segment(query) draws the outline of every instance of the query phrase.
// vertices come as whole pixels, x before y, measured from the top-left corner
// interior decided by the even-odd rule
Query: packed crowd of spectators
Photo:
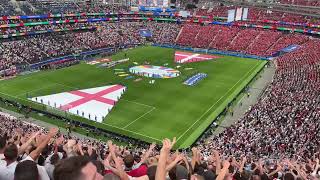
[[[276,61],[277,70],[275,75],[273,81],[267,89],[265,93],[256,104],[249,109],[243,118],[219,135],[206,139],[206,143],[199,144],[201,150],[205,151],[214,147],[218,146],[225,155],[232,154],[238,156],[246,154],[255,159],[266,157],[277,159],[289,158],[298,159],[305,161],[319,152],[320,146],[320,125],[319,121],[320,113],[320,101],[319,97],[320,89],[320,72],[319,68],[320,60],[320,53],[318,50],[320,43],[319,39],[312,39],[307,42],[298,50],[279,57]],[[309,179],[306,176],[302,179]]]
[[[20,9],[16,9],[15,5],[11,2],[13,1],[0,0],[0,16],[6,15],[10,15],[8,14],[12,15],[17,13],[16,10],[20,10],[20,13],[22,13]]]
[[[117,4],[104,4],[100,2],[94,3],[96,2],[89,3],[85,1],[76,1],[66,0],[62,1],[58,0],[53,1],[45,0],[38,1],[38,0],[19,1],[13,0],[12,1],[0,0],[0,16],[17,15],[29,15],[49,13],[67,13],[96,12],[129,12],[128,6],[121,5]]]
[[[297,29],[301,29],[306,31],[310,30],[315,31],[319,31],[318,25],[317,24],[307,23],[299,23],[287,22],[273,21],[255,20],[249,20],[245,21],[241,21],[237,22],[234,23],[240,26],[248,26],[252,25],[261,26],[269,26],[273,28],[271,29],[275,29],[280,27],[282,28]]]
[[[49,179],[55,180],[66,179],[155,179],[159,180],[170,179],[218,180],[227,179],[310,179],[315,180],[320,178],[319,152],[320,148],[320,50],[320,40],[298,34],[281,34],[277,32],[251,29],[242,29],[237,27],[185,25],[178,39],[177,44],[204,48],[208,47],[225,50],[232,50],[245,53],[260,54],[271,54],[291,44],[297,44],[301,46],[298,50],[279,57],[275,60],[277,70],[273,80],[257,103],[249,109],[243,118],[217,136],[207,136],[199,140],[197,144],[189,151],[172,151],[175,140],[164,139],[161,149],[152,143],[149,148],[129,146],[125,147],[114,145],[111,141],[105,142],[90,140],[72,136],[62,135],[56,128],[52,128],[48,131],[34,124],[28,123],[4,113],[0,113],[0,180]],[[173,43],[179,32],[180,25],[165,23],[123,22],[119,23],[100,23],[96,31],[92,31],[44,35],[29,37],[7,41],[2,41],[0,45],[0,70],[17,64],[37,62],[46,59],[73,53],[81,51],[126,44],[143,43],[147,40],[139,35],[139,29],[148,28],[153,34],[152,41],[160,43]]]
[[[248,28],[249,29],[244,29],[238,32],[234,39],[232,41],[229,46],[229,49],[233,51],[245,52],[248,47],[251,46],[252,46],[252,42],[254,41],[257,36],[259,36],[260,31],[256,29],[252,29]]]
[[[284,12],[276,11],[272,9],[267,10],[254,8],[249,8],[248,19],[255,21],[259,21],[270,20],[281,22],[301,23],[305,23],[307,24],[309,23],[318,24],[320,23],[318,19],[318,18],[310,16],[301,15],[292,13],[288,13]],[[304,12],[307,13],[309,12]]]
[[[144,44],[147,40],[139,35],[139,30],[146,28],[153,32],[153,36],[151,40],[158,43],[163,44],[173,43],[179,31],[180,26],[176,24],[160,23],[151,23],[145,24],[141,22],[128,22],[110,23],[105,22],[97,24],[96,23],[97,29],[93,31],[86,31],[61,33],[59,34],[55,33],[26,37],[22,37],[12,40],[2,40],[0,43],[0,70],[10,68],[11,66],[23,64],[30,64],[56,57],[60,57],[65,55],[69,55],[83,51],[108,47],[116,47],[136,44]]]
[[[25,33],[31,33],[39,31],[57,30],[60,29],[78,29],[84,27],[90,27],[94,26],[94,24],[86,23],[71,23],[69,24],[57,24],[53,25],[53,24],[48,25],[32,26],[26,26],[11,28],[1,28],[0,33],[0,35],[5,35]]]
[[[38,1],[34,0],[22,1],[18,1],[14,0],[10,1],[0,0],[0,16],[17,15],[25,15],[44,14],[53,13],[51,14],[66,13],[99,13],[103,12],[108,13],[115,12],[119,13],[124,12],[130,12],[130,7],[125,5],[117,4],[105,4],[101,2],[71,1],[69,0],[65,1],[61,1],[57,0],[53,1],[44,0]],[[317,19],[309,16],[305,16],[297,14],[277,11],[272,9],[261,9],[253,7],[250,7],[248,13],[248,19],[253,21],[266,20],[282,21],[286,22],[307,23],[314,23],[318,24],[320,22]],[[228,17],[228,10],[235,9],[238,7],[236,6],[224,6],[219,3],[214,6],[208,9],[203,9],[199,8],[194,11],[193,15],[204,16],[209,16],[211,20],[214,17]],[[292,4],[297,4],[315,6],[319,6],[319,2],[314,0],[297,0],[293,1],[289,0],[281,0],[282,2]]]
[[[161,23],[147,22],[149,23],[145,24],[146,29],[148,29],[152,31],[152,41],[159,44],[174,44],[180,30],[181,26],[181,25],[174,23]],[[144,29],[144,26],[143,27]]]
[[[196,38],[197,40],[190,43],[192,44],[189,44],[197,48],[205,48],[209,47],[210,43],[214,40],[216,34],[221,30],[220,27],[216,26],[204,26],[204,27],[197,30],[199,31],[198,34],[199,34]],[[178,42],[181,43],[181,40]],[[185,31],[181,32],[184,33],[184,32]]]
[[[182,45],[191,46],[195,44],[198,33],[199,35],[199,30],[202,28],[197,28],[201,26],[194,24],[185,24],[182,29],[179,38],[177,40],[177,44]]]
[[[288,46],[289,45],[293,44],[297,44],[298,45],[303,44],[309,40],[309,36],[302,35],[298,34],[286,34],[288,35],[283,35],[266,51],[267,55],[271,55],[275,52]]]
[[[73,53],[106,47],[112,47],[133,44],[144,44],[147,40],[139,35],[139,29],[149,29],[153,35],[150,41],[161,44],[176,44],[184,46],[189,46],[197,48],[214,49],[232,51],[261,56],[270,56],[282,49],[292,44],[302,45],[308,38],[308,36],[296,34],[285,34],[278,31],[263,30],[250,28],[242,28],[235,26],[224,26],[220,25],[208,26],[204,26],[197,24],[189,24],[181,25],[174,23],[136,22],[119,22],[115,23],[103,22],[98,23],[82,23],[53,25],[35,26],[16,28],[7,28],[4,33],[26,32],[30,30],[43,30],[43,28],[70,28],[91,27],[90,25],[98,29],[94,31],[89,31],[67,32],[58,34],[52,33],[30,37],[21,37],[16,39],[2,40],[0,44],[0,70],[8,68],[14,65],[33,63],[64,55],[69,55]]]
[[[276,31],[261,31],[257,37],[256,37],[252,43],[246,50],[248,54],[263,55],[265,55],[265,53],[273,44],[277,44],[277,40],[282,36],[282,32]],[[279,50],[278,48],[277,50]]]
[[[273,55],[276,52],[293,44],[299,45],[305,43],[309,38],[309,36],[298,34],[293,34],[291,33],[287,34],[277,31],[256,29],[252,28],[242,28],[235,26],[221,26],[223,25],[206,26],[185,24],[182,29],[181,33],[177,39],[176,44],[184,46],[189,46],[197,48],[214,49],[232,51],[239,52],[244,54],[248,54],[262,56],[264,57]]]
[[[196,11],[196,15],[202,16],[206,16],[215,17],[215,16],[222,17],[227,17],[228,15],[228,10],[237,8],[234,6],[229,6],[231,7],[225,6],[219,6],[220,5],[207,9],[199,9]]]
[[[316,0],[280,0],[279,2],[283,4],[289,4],[296,5],[311,6],[320,6],[320,2]]]
[[[314,17],[307,16],[291,13],[282,12],[271,9],[265,10],[267,9],[261,9],[252,7],[248,7],[248,20],[255,22],[259,22],[266,24],[265,20],[280,21],[284,22],[305,23],[312,23],[319,24],[319,20],[318,22]],[[238,8],[235,6],[217,6],[207,9],[200,9],[196,10],[195,15],[203,16],[207,16],[211,18],[218,16],[219,17],[227,17],[228,15],[228,10],[232,10]]]
[[[227,50],[227,48],[230,44],[234,38],[239,32],[239,30],[240,29],[227,26],[220,26],[219,32],[216,35],[211,43],[210,42],[209,48],[211,48],[223,50]]]

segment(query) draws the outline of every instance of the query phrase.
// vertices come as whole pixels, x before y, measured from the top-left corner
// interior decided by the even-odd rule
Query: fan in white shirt
[[[46,147],[50,140],[52,138],[57,134],[58,130],[57,128],[51,128],[49,132],[44,139],[37,147],[37,148],[28,155],[27,158],[23,159],[22,162],[25,161],[29,160],[30,161],[36,161],[38,158],[43,149]],[[50,180],[49,176],[48,175],[44,166],[37,165],[37,167],[39,175],[40,180]]]
[[[12,144],[7,146],[4,152],[4,156],[5,158],[4,160],[0,160],[0,179],[3,180],[10,180],[14,179],[14,172],[18,163],[17,160],[18,153],[18,149],[16,145]]]
[[[5,156],[4,158],[4,152],[6,144],[6,138],[4,137],[0,137],[0,160],[4,160]]]
[[[7,166],[7,162],[3,160],[1,160],[0,163],[0,179],[3,180],[10,180],[14,179],[14,174],[16,167],[18,163],[19,162],[15,161],[11,163],[8,165]]]
[[[63,154],[59,152],[52,154],[48,156],[45,162],[45,165],[44,166],[50,178],[50,179],[54,179],[53,177],[53,173],[55,166],[56,163],[63,158]]]

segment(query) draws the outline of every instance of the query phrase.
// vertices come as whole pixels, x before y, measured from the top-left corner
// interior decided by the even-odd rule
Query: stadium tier
[[[320,2],[315,0],[293,0],[295,1],[291,0],[280,0],[280,3],[287,4],[297,5],[310,6],[320,6]]]
[[[281,0],[267,8],[249,7],[247,19],[227,23],[228,10],[238,9],[240,5],[225,5],[219,2],[208,8],[190,9],[166,7],[130,7],[125,5],[148,4],[147,1],[55,1],[42,0],[10,1],[0,0],[0,180],[234,180],[320,180],[320,35],[318,19],[309,14],[272,10],[278,3],[289,4],[306,12],[305,8],[316,9],[320,4],[311,0]],[[170,4],[166,1],[154,1],[149,3]],[[194,2],[187,5],[192,7]]]

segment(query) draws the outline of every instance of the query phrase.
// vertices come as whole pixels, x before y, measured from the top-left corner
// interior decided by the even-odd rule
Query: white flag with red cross
[[[178,63],[190,63],[195,62],[206,61],[218,58],[221,58],[218,56],[204,54],[200,54],[188,52],[176,51],[175,54],[175,62]]]
[[[44,104],[51,107],[60,109],[60,110],[69,112],[73,114],[81,116],[85,118],[99,122],[102,122],[103,120],[108,114],[115,105],[125,91],[127,87],[120,85],[111,85],[107,86],[99,87],[94,88],[64,92],[56,94],[49,95],[30,98],[33,101]]]

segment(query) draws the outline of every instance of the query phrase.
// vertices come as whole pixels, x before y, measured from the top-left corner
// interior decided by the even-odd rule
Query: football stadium
[[[28,0],[0,1],[0,180],[103,180],[153,180],[276,179],[286,180],[301,179],[320,180],[320,32],[320,3],[315,0],[222,1],[218,0],[179,1],[143,0],[136,1]]]

